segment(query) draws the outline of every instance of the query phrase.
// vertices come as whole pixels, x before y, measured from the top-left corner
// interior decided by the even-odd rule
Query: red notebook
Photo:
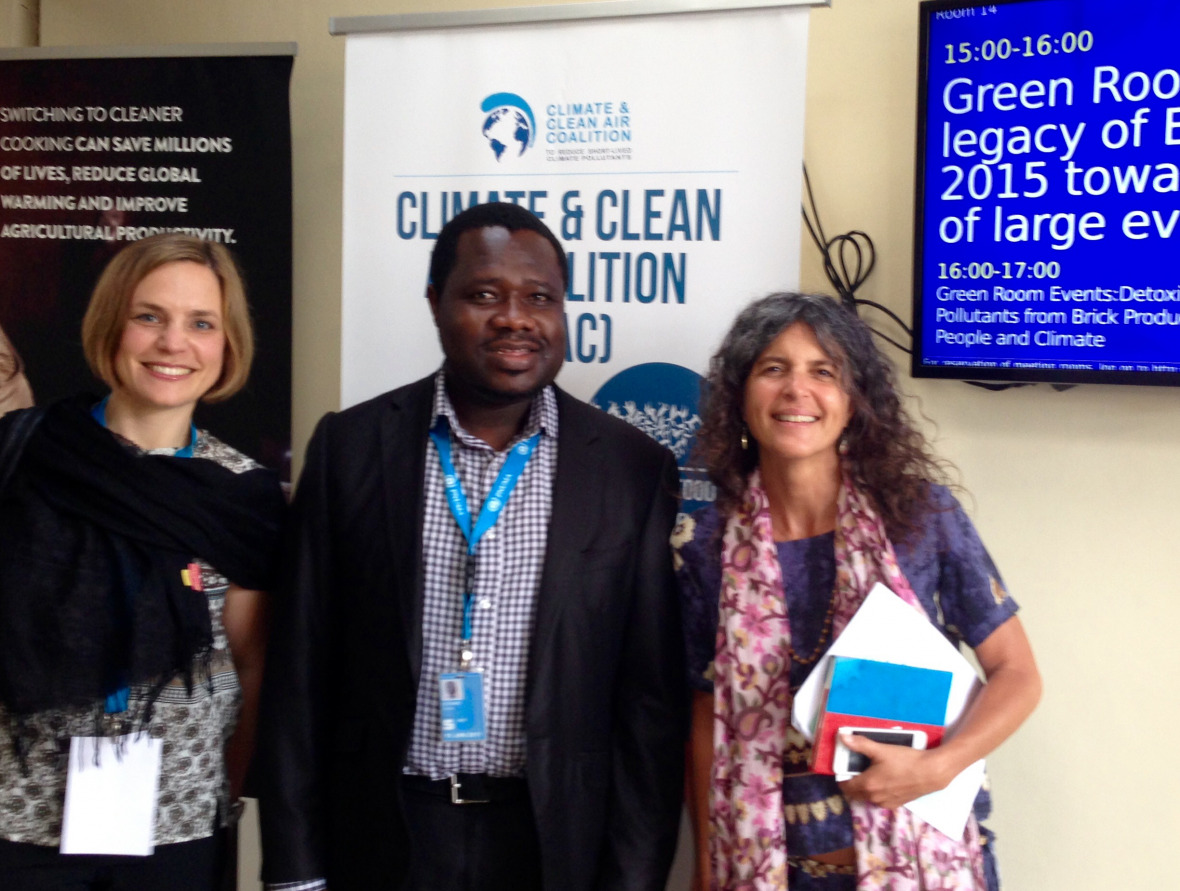
[[[926,734],[928,748],[937,747],[945,732],[946,711],[952,680],[952,672],[836,655],[829,662],[822,706],[817,716],[810,766],[814,773],[832,774],[837,732],[842,727],[921,731]]]

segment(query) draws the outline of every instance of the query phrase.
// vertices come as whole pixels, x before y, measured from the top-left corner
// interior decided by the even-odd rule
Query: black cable
[[[1032,384],[1028,382],[997,382],[993,383],[977,381],[964,380],[962,383],[990,391],[996,392],[1016,388],[1031,386]]]
[[[878,310],[890,316],[896,323],[900,327],[912,338],[913,333],[909,326],[895,313],[887,307],[874,301],[863,299],[857,299],[855,303],[859,306],[869,306]]]
[[[841,303],[859,316],[859,307],[868,306],[885,313],[905,332],[912,342],[913,331],[894,311],[877,302],[856,297],[855,293],[871,274],[876,262],[875,247],[869,235],[861,230],[854,230],[828,239],[823,229],[806,165],[803,164],[803,173],[807,202],[802,205],[801,212],[809,233],[821,255],[825,274],[836,292]],[[874,334],[906,353],[912,353],[912,349],[869,325]]]
[[[855,291],[867,280],[875,265],[875,247],[868,234],[858,229],[836,236],[829,240],[824,233],[806,164],[803,163],[803,175],[807,201],[801,204],[801,212],[808,231],[823,260],[824,271],[843,305],[858,316],[860,306],[867,306],[882,312],[894,321],[910,338],[909,348],[871,325],[867,325],[874,334],[903,352],[913,355],[913,329],[892,310],[878,302],[855,297]],[[964,383],[991,391],[1000,391],[1031,385],[1020,381],[1014,383],[963,381]],[[1054,385],[1055,389],[1067,389],[1068,385]]]

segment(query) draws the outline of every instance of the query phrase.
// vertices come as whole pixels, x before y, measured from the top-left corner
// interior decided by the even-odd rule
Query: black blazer
[[[414,717],[422,650],[424,470],[433,399],[433,376],[321,420],[309,445],[286,551],[286,583],[277,600],[263,698],[258,759],[265,880],[271,883],[326,876],[330,891],[401,887],[410,859],[398,785]],[[662,891],[674,851],[680,810],[687,704],[681,623],[668,542],[676,511],[677,469],[672,455],[640,431],[558,390],[559,432],[551,521],[529,657],[526,712],[526,775],[538,827],[545,887],[554,891],[605,889]]]

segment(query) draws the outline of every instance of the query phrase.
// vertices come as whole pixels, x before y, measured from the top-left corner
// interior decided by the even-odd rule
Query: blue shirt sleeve
[[[900,566],[931,619],[954,642],[963,642],[974,649],[1018,610],[1018,605],[1008,592],[999,573],[971,521],[955,497],[944,487],[935,485],[932,495],[934,508],[924,521],[923,528],[910,541],[894,545]]]

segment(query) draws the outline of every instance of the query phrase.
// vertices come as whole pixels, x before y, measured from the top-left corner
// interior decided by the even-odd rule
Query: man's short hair
[[[131,296],[140,283],[154,270],[170,262],[191,261],[210,269],[219,281],[222,301],[222,316],[226,340],[221,376],[201,400],[207,402],[221,401],[239,391],[248,379],[254,351],[253,331],[242,279],[230,253],[224,246],[182,233],[164,233],[133,242],[116,254],[103,271],[94,289],[82,323],[82,343],[85,356],[93,373],[114,389],[119,383],[114,364],[128,319]]]
[[[439,234],[431,255],[429,274],[435,293],[440,295],[456,262],[457,246],[460,238],[465,232],[487,228],[501,227],[513,232],[525,230],[534,232],[545,238],[554,248],[561,273],[564,288],[568,289],[568,266],[565,252],[560,242],[548,227],[532,212],[516,204],[501,202],[492,202],[472,206],[458,214],[445,224]]]

